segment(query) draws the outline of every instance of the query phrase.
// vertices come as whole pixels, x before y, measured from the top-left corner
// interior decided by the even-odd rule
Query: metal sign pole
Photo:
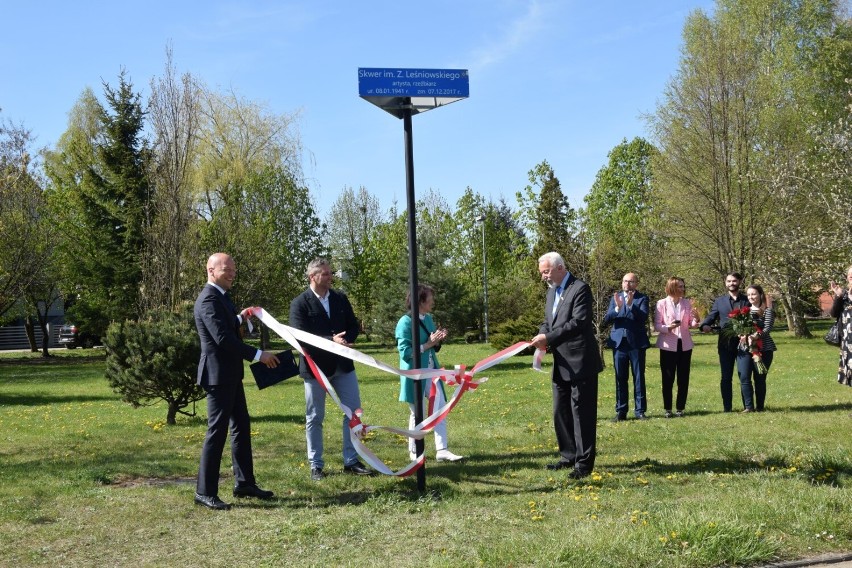
[[[421,367],[419,316],[417,248],[416,229],[416,220],[413,157],[413,139],[410,98],[406,98],[403,103],[404,143],[408,223],[409,261],[412,337],[412,350],[413,368],[417,369]],[[422,381],[418,380],[414,382],[415,399],[414,404],[415,425],[423,421],[423,388]],[[417,488],[420,493],[425,492],[425,464],[416,471]],[[423,454],[425,446],[424,439],[415,440],[416,452],[418,456]]]
[[[464,69],[409,69],[387,68],[358,68],[359,96],[404,121],[404,132],[409,254],[410,288],[412,327],[412,368],[419,369],[421,365],[419,317],[416,219],[413,162],[412,116],[469,97],[469,80],[468,71]],[[424,413],[423,402],[424,388],[420,380],[414,382],[415,393],[414,410],[416,424],[422,422]],[[416,471],[417,490],[425,493],[425,464]],[[417,455],[423,455],[425,444],[423,439],[415,441]]]

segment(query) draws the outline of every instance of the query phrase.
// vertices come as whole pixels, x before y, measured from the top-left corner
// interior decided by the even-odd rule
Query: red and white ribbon
[[[425,456],[421,455],[400,470],[394,471],[365,446],[362,439],[371,431],[382,430],[415,439],[422,439],[440,423],[460,401],[465,392],[475,389],[488,378],[474,379],[475,374],[491,367],[515,355],[531,345],[527,342],[519,342],[476,363],[470,371],[458,364],[452,372],[444,369],[422,369],[402,370],[383,363],[359,351],[319,336],[282,324],[262,308],[252,308],[253,315],[283,338],[303,357],[315,378],[349,420],[350,437],[357,452],[371,467],[384,474],[405,477],[412,474],[425,463]],[[303,343],[335,354],[394,375],[405,376],[414,380],[429,380],[431,385],[428,401],[428,415],[412,429],[404,429],[387,426],[366,425],[362,419],[363,409],[351,409],[342,403],[328,379],[303,348]],[[447,385],[457,387],[443,406],[434,409],[435,394],[439,381],[444,381]],[[542,361],[538,358],[538,371]]]

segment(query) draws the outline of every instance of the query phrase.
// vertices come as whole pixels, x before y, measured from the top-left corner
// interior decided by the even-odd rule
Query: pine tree
[[[206,396],[202,388],[196,385],[196,379],[200,350],[200,341],[195,329],[191,304],[187,304],[181,313],[162,311],[151,311],[146,318],[139,321],[123,321],[110,324],[104,343],[107,353],[105,375],[112,389],[135,408],[141,406],[150,405],[162,400],[168,403],[166,424],[174,425],[177,414],[195,415],[181,410]]]

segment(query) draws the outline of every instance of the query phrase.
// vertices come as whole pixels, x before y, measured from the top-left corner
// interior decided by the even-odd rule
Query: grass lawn
[[[463,399],[448,419],[452,450],[469,458],[459,464],[434,463],[434,443],[427,437],[427,495],[417,493],[415,480],[381,476],[362,478],[342,474],[340,412],[329,403],[325,430],[327,479],[311,482],[305,456],[303,388],[298,377],[260,392],[246,379],[252,423],[257,481],[278,494],[272,501],[239,500],[230,512],[215,512],[194,505],[192,499],[206,415],[203,402],[196,417],[178,417],[178,426],[165,426],[165,405],[133,409],[111,392],[103,376],[104,361],[90,351],[58,352],[48,361],[15,353],[0,357],[0,566],[534,566],[607,567],[744,565],[852,550],[852,390],[836,383],[838,352],[820,339],[796,340],[782,331],[775,334],[779,349],[769,375],[766,413],[722,413],[715,336],[697,336],[686,417],[662,418],[658,351],[649,349],[647,376],[650,421],[613,423],[614,383],[610,359],[600,379],[597,464],[593,476],[578,482],[543,467],[557,458],[552,424],[549,376],[531,370],[531,356],[517,357],[483,373],[491,379]],[[406,426],[408,407],[397,401],[398,378],[358,366],[366,423]],[[405,440],[392,434],[372,434],[368,446],[395,469],[408,461]],[[494,351],[485,345],[448,344],[441,353],[442,363],[471,365]],[[231,503],[232,476],[227,455],[222,464],[221,496]],[[362,343],[359,348],[396,366],[396,351]]]

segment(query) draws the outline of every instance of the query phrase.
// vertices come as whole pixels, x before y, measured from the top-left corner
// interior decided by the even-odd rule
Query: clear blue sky
[[[684,18],[694,9],[713,10],[712,0],[439,0],[423,2],[291,0],[227,2],[217,1],[73,2],[50,0],[39,2],[4,2],[0,51],[0,116],[32,129],[39,146],[52,146],[67,127],[67,113],[87,85],[101,97],[103,80],[115,85],[122,66],[146,98],[151,77],[163,74],[166,44],[171,43],[178,72],[190,72],[213,88],[230,89],[279,113],[301,112],[299,126],[306,151],[304,169],[323,218],[343,186],[364,187],[379,198],[385,211],[395,199],[403,210],[406,200],[402,121],[358,97],[358,67],[470,69],[470,98],[413,117],[415,188],[419,198],[431,187],[443,194],[452,206],[467,186],[494,200],[504,197],[514,207],[514,193],[528,184],[527,172],[544,159],[551,164],[573,206],[579,206],[612,148],[626,138],[649,135],[641,115],[653,111],[678,66]]]

